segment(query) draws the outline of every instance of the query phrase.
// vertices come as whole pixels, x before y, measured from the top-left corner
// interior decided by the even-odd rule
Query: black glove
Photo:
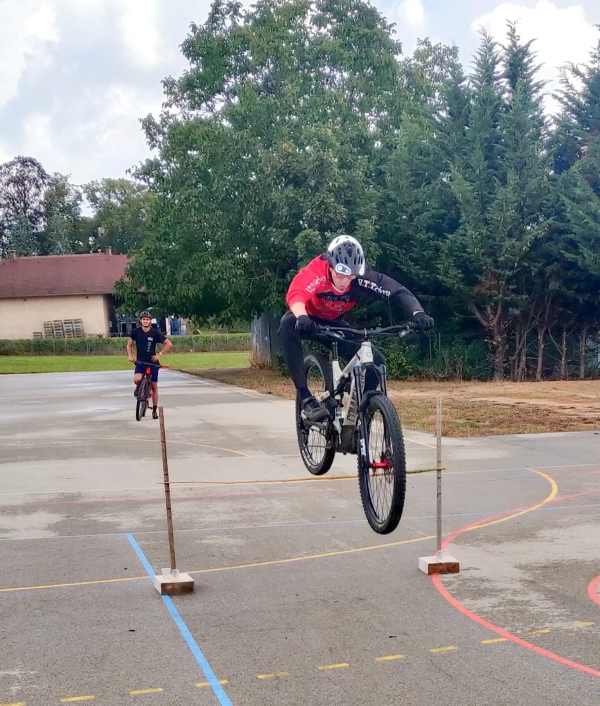
[[[314,323],[312,319],[307,315],[302,315],[297,317],[296,324],[296,328],[298,332],[301,336],[309,336],[313,333],[314,329]]]
[[[417,312],[413,315],[413,321],[416,327],[419,332],[425,332],[433,329],[434,325],[434,319],[426,314],[425,312],[421,311]]]

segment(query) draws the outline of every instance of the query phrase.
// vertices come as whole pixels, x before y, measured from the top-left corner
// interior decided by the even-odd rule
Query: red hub
[[[390,470],[392,467],[391,463],[387,460],[383,460],[381,461],[372,461],[371,466],[373,469],[380,470]]]

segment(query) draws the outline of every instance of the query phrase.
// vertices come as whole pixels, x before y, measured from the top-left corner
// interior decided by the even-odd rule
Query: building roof
[[[70,295],[95,295],[112,293],[116,282],[124,276],[128,260],[127,255],[116,255],[105,253],[0,259],[0,299]]]

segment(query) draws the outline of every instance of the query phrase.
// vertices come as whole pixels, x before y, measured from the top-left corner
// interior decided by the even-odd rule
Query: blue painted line
[[[162,595],[161,597],[174,621],[208,682],[212,689],[221,706],[233,706],[233,705],[192,635],[189,629],[173,603],[171,597]],[[131,533],[127,533],[126,536],[149,576],[152,580],[156,574],[137,542]]]

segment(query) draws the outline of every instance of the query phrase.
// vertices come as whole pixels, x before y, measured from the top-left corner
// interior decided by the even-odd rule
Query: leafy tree
[[[460,297],[487,334],[492,344],[495,379],[503,379],[505,369],[510,321],[522,308],[521,274],[527,266],[533,243],[546,232],[548,224],[544,217],[545,173],[543,160],[544,140],[544,123],[541,104],[542,84],[535,80],[537,69],[531,43],[521,44],[515,25],[508,25],[508,45],[500,49],[485,33],[477,55],[469,129],[465,153],[452,166],[452,186],[460,207],[460,226],[444,243],[440,275],[445,284]]]
[[[442,244],[449,233],[457,229],[459,216],[458,205],[450,184],[450,166],[456,155],[458,133],[464,133],[469,109],[469,95],[458,59],[456,47],[445,47],[425,41],[419,44],[413,56],[402,62],[402,80],[405,90],[411,97],[411,104],[406,110],[386,161],[382,168],[381,195],[378,223],[379,240],[382,251],[381,264],[388,272],[419,292],[435,296],[433,308],[441,313],[439,296],[448,294],[432,264],[439,261]],[[455,125],[460,125],[455,136]]]
[[[84,194],[94,213],[92,222],[88,224],[91,250],[103,250],[109,247],[116,253],[132,253],[141,246],[148,234],[151,210],[155,199],[144,185],[124,178],[116,179],[107,178],[100,181],[93,181],[83,187]]]
[[[69,177],[55,172],[49,179],[43,198],[45,228],[44,239],[44,248],[47,254],[67,254],[77,251],[88,251],[80,239],[80,234],[82,222],[81,209],[83,198],[81,190],[69,182]]]
[[[10,249],[19,257],[39,255],[39,242],[26,215],[20,212],[13,218],[7,231],[7,239]]]
[[[19,156],[0,166],[0,257],[5,256],[15,245],[10,239],[17,239],[16,245],[22,250],[39,250],[39,245],[33,245],[31,238],[41,230],[43,223],[43,194],[49,178],[42,166],[38,161],[30,157]]]
[[[384,20],[373,7],[359,0],[333,0],[303,1],[263,0],[247,11],[236,3],[215,2],[205,25],[193,27],[182,48],[191,68],[178,80],[165,81],[168,108],[158,120],[148,117],[143,123],[150,145],[159,149],[157,158],[146,163],[136,174],[157,194],[156,233],[143,247],[130,270],[132,290],[145,286],[165,309],[200,315],[248,316],[253,311],[281,309],[285,287],[298,263],[334,234],[346,229],[364,240],[373,257],[376,253],[377,194],[371,179],[379,163],[384,136],[397,129],[399,81],[398,55],[400,48]]]

